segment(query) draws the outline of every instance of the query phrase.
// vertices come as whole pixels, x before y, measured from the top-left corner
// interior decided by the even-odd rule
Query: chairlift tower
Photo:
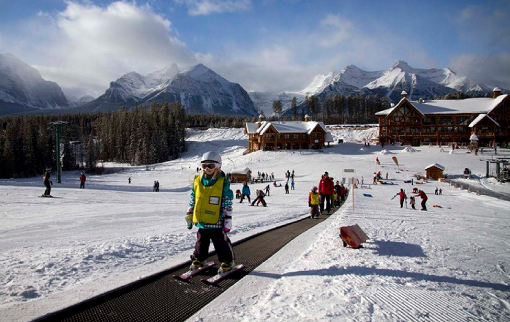
[[[60,130],[63,126],[68,124],[68,122],[60,121],[56,121],[54,122],[50,122],[50,126],[55,127],[56,131],[56,151],[57,171],[57,183],[61,183],[61,172],[60,151]]]

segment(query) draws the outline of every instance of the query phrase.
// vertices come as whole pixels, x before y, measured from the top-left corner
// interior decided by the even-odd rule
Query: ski
[[[203,266],[199,268],[194,270],[190,270],[185,273],[178,275],[174,275],[173,277],[179,280],[184,281],[188,281],[194,276],[206,270],[215,265],[214,261],[209,261],[211,262],[205,262]]]
[[[241,264],[234,266],[231,270],[211,277],[206,279],[202,279],[202,283],[203,282],[209,285],[215,285],[229,276],[234,273],[244,268],[244,264]]]

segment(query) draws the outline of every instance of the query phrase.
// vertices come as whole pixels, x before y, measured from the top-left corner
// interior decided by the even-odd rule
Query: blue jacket
[[[243,185],[242,190],[242,194],[246,195],[250,195],[250,189],[248,185]]]

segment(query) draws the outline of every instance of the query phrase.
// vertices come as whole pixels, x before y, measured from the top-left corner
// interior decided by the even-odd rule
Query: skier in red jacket
[[[329,177],[328,172],[325,172],[320,181],[319,186],[319,192],[321,199],[320,208],[321,214],[324,210],[324,201],[326,201],[326,210],[329,215],[330,213],[331,207],[332,197],[334,193],[334,183]]]
[[[428,199],[427,195],[421,190],[420,191],[419,189],[418,194],[415,195],[421,197],[422,201],[421,200],[422,211],[427,211],[426,204],[426,202]]]

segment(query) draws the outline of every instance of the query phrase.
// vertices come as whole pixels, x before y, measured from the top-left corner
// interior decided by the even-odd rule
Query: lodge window
[[[294,139],[299,139],[299,134],[294,134]]]
[[[305,134],[307,133],[303,134],[303,139],[306,139],[307,138],[307,134]]]
[[[290,137],[290,134],[285,134],[284,138],[287,139],[291,138]]]

